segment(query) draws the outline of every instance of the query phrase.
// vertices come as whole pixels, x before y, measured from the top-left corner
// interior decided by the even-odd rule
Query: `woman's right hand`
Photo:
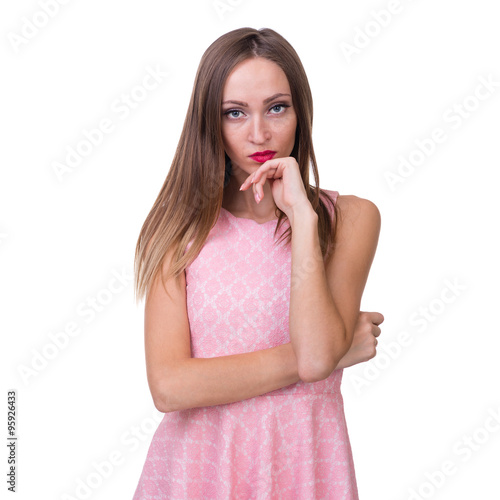
[[[376,347],[378,343],[377,337],[382,333],[379,326],[384,320],[384,316],[378,312],[370,312],[360,311],[357,322],[355,326],[352,344],[349,350],[339,362],[335,369],[340,369],[373,359],[376,354]]]

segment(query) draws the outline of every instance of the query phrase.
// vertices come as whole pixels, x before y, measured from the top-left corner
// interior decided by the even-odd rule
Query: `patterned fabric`
[[[186,499],[244,500],[255,499],[306,500],[358,500],[354,466],[345,418],[341,386],[342,370],[336,370],[326,379],[313,383],[299,382],[263,395],[237,402],[166,413],[153,437],[133,500]],[[290,342],[288,321],[290,290],[291,248],[283,243],[275,244],[273,233],[276,227],[276,220],[260,224],[250,219],[238,218],[222,208],[220,216],[198,256],[186,270],[187,302],[193,357],[211,357],[251,352]],[[279,230],[276,240],[289,227],[287,221]],[[326,190],[336,202],[339,192]]]

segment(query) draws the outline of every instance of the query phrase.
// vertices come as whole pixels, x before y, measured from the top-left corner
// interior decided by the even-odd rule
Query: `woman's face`
[[[229,75],[224,85],[222,100],[222,134],[225,151],[231,160],[233,172],[238,182],[242,182],[263,163],[268,159],[264,157],[254,159],[249,156],[257,152],[275,151],[273,158],[290,156],[294,146],[297,121],[288,81],[284,72],[277,64],[264,58],[256,57],[244,61],[238,64]]]

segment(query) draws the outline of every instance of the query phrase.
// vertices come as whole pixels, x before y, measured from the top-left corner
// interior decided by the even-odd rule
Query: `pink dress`
[[[354,466],[341,393],[342,370],[335,370],[327,379],[313,383],[298,382],[262,395],[233,403],[194,408],[166,413],[153,437],[133,500],[173,499],[180,500],[242,500],[259,499],[302,500],[358,500]],[[193,357],[212,357],[251,352],[273,347],[290,341],[288,317],[289,313],[291,249],[283,243],[274,244],[273,233],[276,227],[276,219],[259,225],[255,220],[236,217],[222,208],[220,217],[210,233],[200,253],[186,270],[187,303]],[[289,227],[287,221],[279,230],[277,238]],[[338,192],[326,190],[336,202]]]

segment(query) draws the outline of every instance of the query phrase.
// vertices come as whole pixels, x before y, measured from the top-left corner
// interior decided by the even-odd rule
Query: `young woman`
[[[221,36],[208,48],[201,59],[178,148],[161,191],[142,228],[136,248],[136,291],[145,301],[145,350],[148,382],[156,408],[165,414],[152,440],[134,499],[358,499],[357,487],[340,386],[343,368],[373,358],[383,316],[379,313],[360,313],[360,302],[378,242],[380,219],[378,208],[368,200],[309,185],[310,168],[319,187],[319,177],[312,142],[313,105],[308,81],[298,55],[284,38],[271,29],[240,28]]]

